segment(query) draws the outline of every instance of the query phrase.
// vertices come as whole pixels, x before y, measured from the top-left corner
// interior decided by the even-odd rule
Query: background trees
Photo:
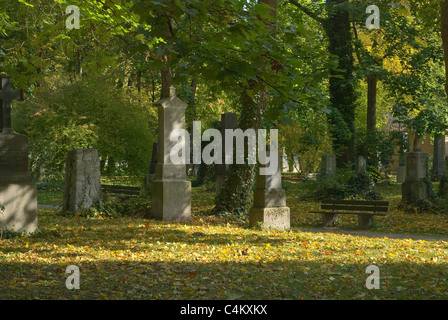
[[[172,83],[176,86],[179,97],[188,102],[187,126],[194,120],[202,120],[204,129],[211,126],[221,112],[234,111],[239,114],[241,128],[281,128],[282,143],[288,154],[298,153],[303,173],[315,170],[321,153],[331,151],[337,154],[339,167],[352,167],[356,156],[365,155],[373,165],[390,160],[391,142],[398,140],[384,132],[391,116],[421,136],[426,133],[439,134],[446,129],[446,96],[440,83],[446,79],[439,22],[441,18],[440,1],[427,5],[419,0],[379,3],[382,29],[369,31],[365,27],[367,1],[350,2],[346,0],[316,1],[175,0],[165,1],[69,1],[81,10],[81,28],[69,30],[65,26],[67,1],[21,1],[1,0],[0,19],[0,69],[14,76],[15,84],[27,89],[27,102],[16,105],[14,112],[15,128],[30,135],[32,160],[36,174],[45,166],[48,176],[60,176],[66,149],[80,147],[99,147],[105,173],[118,169],[127,174],[143,174],[148,168],[150,146],[156,135],[155,111],[152,105]],[[217,210],[245,211],[254,170],[251,166],[235,167],[217,204]]]

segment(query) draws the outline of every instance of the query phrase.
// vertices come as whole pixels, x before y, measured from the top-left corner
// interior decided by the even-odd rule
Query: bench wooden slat
[[[387,215],[382,213],[378,213],[360,212],[338,212],[320,211],[312,211],[309,213],[320,213],[337,214],[347,214],[364,215],[381,216],[387,216]]]
[[[321,207],[322,210],[339,210],[358,211],[371,211],[386,212],[388,211],[388,207],[384,207],[364,206],[359,206],[339,205],[326,205],[322,204]]]
[[[363,205],[382,206],[389,206],[389,202],[388,201],[374,200],[371,201],[367,200],[343,200],[331,199],[329,200],[322,200],[321,203],[324,204],[340,204],[359,205]]]
[[[113,185],[102,185],[100,186],[104,189],[113,190],[131,190],[138,191],[141,189],[138,187],[127,186]]]
[[[117,195],[137,196],[140,195],[140,188],[138,187],[123,186],[115,185],[101,185],[101,188],[104,193],[107,193]]]
[[[125,191],[117,192],[105,191],[103,192],[112,194],[121,195],[138,195],[140,194],[132,191]]]

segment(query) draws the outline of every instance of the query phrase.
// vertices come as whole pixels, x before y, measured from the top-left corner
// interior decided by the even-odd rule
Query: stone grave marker
[[[320,177],[332,177],[335,175],[336,167],[336,159],[334,154],[326,153],[322,158],[320,169]]]
[[[183,221],[190,221],[191,217],[191,182],[186,179],[186,164],[173,164],[170,158],[170,150],[180,142],[171,141],[170,136],[173,131],[177,129],[185,129],[185,111],[187,104],[176,96],[175,87],[170,87],[170,97],[160,99],[155,103],[158,108],[158,114],[159,124],[157,161],[154,181],[151,186],[151,213],[154,218],[159,220],[170,221],[176,220]]]
[[[28,137],[15,132],[11,125],[11,102],[14,100],[23,100],[23,94],[22,90],[15,91],[11,90],[10,76],[4,75],[0,75],[1,84],[0,99],[2,109],[0,113],[0,203],[6,208],[2,215],[0,212],[0,229],[5,229],[29,233],[34,232],[37,228],[38,224],[37,219],[37,191],[36,186],[32,182],[31,174],[28,168]]]
[[[100,164],[98,150],[94,149],[75,149],[68,152],[65,165],[65,180],[63,202],[63,210],[71,212],[77,212],[90,207],[96,203],[101,199]]]
[[[286,206],[286,195],[285,191],[282,187],[281,172],[281,158],[279,155],[278,167],[276,173],[272,175],[260,175],[259,170],[256,179],[256,188],[254,192],[254,203],[249,212],[249,222],[250,226],[256,226],[260,223],[263,228],[275,229],[283,231],[290,229],[290,208]]]
[[[218,195],[224,183],[226,174],[229,167],[229,165],[225,163],[225,140],[224,138],[226,129],[236,129],[238,125],[238,118],[236,114],[231,112],[221,114],[221,134],[223,138],[222,141],[222,164],[215,164],[215,181],[216,185],[215,194]]]
[[[358,158],[357,171],[358,174],[366,174],[367,172],[367,167],[366,160],[363,156],[359,156]]]
[[[429,155],[427,153],[415,151],[406,153],[406,179],[402,186],[402,201],[405,203],[415,203],[419,200],[426,200],[428,197],[428,191],[429,193],[427,182],[424,181],[428,179],[428,161]]]

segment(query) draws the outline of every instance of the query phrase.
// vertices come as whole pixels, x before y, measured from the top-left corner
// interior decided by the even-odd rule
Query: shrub
[[[312,186],[305,188],[309,190],[300,198],[305,199],[314,199],[318,200],[329,199],[338,199],[355,198],[369,200],[379,200],[383,197],[377,192],[375,181],[370,173],[364,174],[356,174],[350,170],[337,169],[334,177],[321,177],[314,181],[305,182]]]

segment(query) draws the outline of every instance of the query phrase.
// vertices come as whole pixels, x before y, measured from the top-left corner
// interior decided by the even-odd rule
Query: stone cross
[[[23,90],[11,90],[11,84],[10,82],[11,76],[5,75],[0,75],[1,84],[1,88],[0,97],[2,108],[2,112],[0,112],[0,130],[4,133],[14,132],[11,125],[11,103],[13,100],[24,101],[23,94]]]

